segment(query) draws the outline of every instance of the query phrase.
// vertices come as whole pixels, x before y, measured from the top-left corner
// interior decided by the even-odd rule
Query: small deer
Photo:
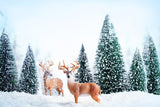
[[[44,64],[43,66],[42,62],[42,60],[39,65],[42,69],[42,70],[44,73],[43,77],[44,83],[45,95],[47,95],[47,90],[51,91],[50,92],[50,96],[52,96],[52,90],[55,89],[56,89],[59,95],[60,95],[61,92],[63,97],[64,96],[63,89],[62,90],[63,84],[63,83],[61,79],[57,78],[49,78],[49,76],[53,76],[52,75],[49,70],[49,68],[53,65],[53,61],[49,62],[48,60],[49,64],[49,66],[47,66]]]
[[[69,91],[70,91],[73,96],[74,94],[75,102],[76,103],[78,103],[78,99],[79,95],[85,94],[89,94],[92,98],[93,99],[97,102],[100,103],[100,98],[99,100],[98,95],[101,95],[101,91],[99,86],[97,84],[93,83],[78,83],[73,80],[72,81],[71,75],[74,71],[80,67],[79,63],[76,61],[75,60],[76,65],[74,64],[73,63],[70,71],[69,68],[70,67],[66,67],[64,62],[63,60],[63,65],[61,65],[60,62],[58,68],[59,70],[63,70],[63,71],[66,75],[68,79],[68,83],[67,83]]]

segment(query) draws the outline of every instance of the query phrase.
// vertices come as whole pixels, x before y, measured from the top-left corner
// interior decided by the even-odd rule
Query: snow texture
[[[72,96],[63,96],[65,97],[59,96],[45,96],[40,94],[38,95],[34,95],[23,93],[13,92],[7,93],[9,92],[0,92],[0,103],[1,107],[160,107],[160,96],[146,93],[138,91],[139,92],[126,92],[110,94],[103,94],[100,96],[99,96],[101,100],[101,103],[99,104],[93,100],[90,96],[80,96],[79,99],[79,103],[77,104],[74,103],[74,97]]]

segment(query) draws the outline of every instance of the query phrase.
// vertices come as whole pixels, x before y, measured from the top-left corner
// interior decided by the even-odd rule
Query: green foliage
[[[11,46],[9,39],[7,34],[3,32],[0,38],[0,91],[6,91],[10,92],[11,91],[15,91],[17,88],[17,78],[18,78],[16,69],[16,65],[15,60]]]
[[[124,82],[123,84],[125,69],[124,71],[124,67],[123,56],[121,50],[120,45],[118,42],[118,37],[117,39],[116,35],[114,31],[114,28],[112,24],[109,19],[109,16],[107,15],[104,21],[99,42],[97,51],[96,52],[96,68],[98,72],[95,75],[98,81],[98,83],[102,91],[102,93],[106,93],[104,94],[115,92],[119,92],[124,90]]]
[[[130,90],[135,91],[139,91],[137,90],[144,91],[145,91],[145,75],[144,68],[142,60],[140,53],[138,49],[137,48],[134,54],[133,61],[132,59],[132,64],[130,68],[129,78]]]
[[[94,81],[92,79],[92,74],[91,76],[90,71],[88,67],[88,61],[87,56],[85,52],[85,47],[84,49],[83,43],[82,45],[79,56],[78,61],[80,65],[80,67],[75,75],[75,80],[80,83],[86,83]]]
[[[147,72],[147,88],[149,93],[152,93],[160,95],[160,73],[159,64],[158,57],[155,45],[153,41],[151,36],[149,34],[146,40],[143,52],[143,58],[145,66],[145,68]]]
[[[19,91],[23,91],[27,93],[34,94],[36,94],[38,90],[38,83],[37,74],[35,62],[33,52],[31,48],[30,47],[29,45],[28,47],[28,51],[27,51],[25,59],[23,63],[22,71],[19,82]]]

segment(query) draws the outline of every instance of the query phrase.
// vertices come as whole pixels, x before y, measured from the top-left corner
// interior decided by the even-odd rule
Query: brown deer
[[[44,64],[42,64],[42,60],[39,65],[41,68],[42,66],[42,70],[44,73],[43,77],[44,83],[45,95],[47,95],[47,90],[51,91],[50,92],[50,97],[52,94],[52,90],[55,89],[57,90],[59,95],[60,95],[61,92],[63,97],[64,96],[63,89],[62,90],[63,84],[63,83],[61,79],[57,78],[49,78],[49,76],[53,76],[52,75],[49,70],[49,68],[53,65],[53,61],[49,62],[48,60],[49,64],[49,66],[47,66]]]
[[[63,60],[63,65],[62,65],[59,63],[58,69],[61,70],[63,70],[66,75],[68,79],[68,83],[67,83],[69,91],[70,91],[73,96],[74,94],[75,102],[76,103],[78,103],[78,99],[79,95],[84,94],[89,94],[93,99],[99,103],[100,103],[100,98],[99,100],[98,95],[101,95],[101,91],[99,86],[97,84],[93,83],[78,83],[71,79],[71,75],[74,71],[80,67],[79,63],[76,61],[75,60],[76,65],[74,64],[73,63],[70,71],[69,68],[70,67],[66,67],[64,62]]]

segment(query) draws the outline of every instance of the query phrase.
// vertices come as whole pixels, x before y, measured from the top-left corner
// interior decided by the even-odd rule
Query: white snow
[[[105,94],[107,95],[101,94],[103,95],[99,96],[101,100],[101,103],[99,104],[93,100],[92,99],[90,96],[80,96],[79,99],[79,103],[77,104],[74,103],[74,97],[72,96],[68,96],[68,95],[63,97],[61,96],[54,96],[36,95],[32,95],[24,93],[14,92],[0,92],[0,107],[160,107],[160,96],[146,93],[145,92],[141,92],[137,91],[139,92],[126,92],[110,94]]]

